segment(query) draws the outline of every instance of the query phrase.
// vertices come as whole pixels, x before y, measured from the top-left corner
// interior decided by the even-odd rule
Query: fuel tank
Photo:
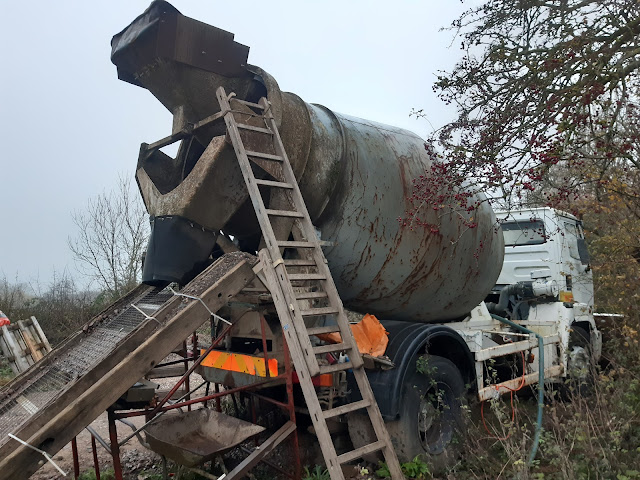
[[[503,264],[504,246],[492,209],[481,195],[475,198],[479,206],[474,212],[445,213],[429,209],[425,220],[439,227],[435,230],[402,227],[398,221],[411,207],[409,199],[413,193],[413,180],[430,173],[433,160],[424,147],[424,140],[410,131],[337,113],[319,105],[309,104],[293,93],[281,92],[275,79],[261,68],[247,64],[249,48],[235,42],[233,34],[183,16],[167,2],[157,1],[112,40],[112,58],[121,79],[150,90],[172,113],[174,133],[220,110],[214,91],[220,86],[244,100],[256,102],[265,95],[270,102],[284,144],[306,204],[321,239],[331,244],[323,249],[344,305],[351,309],[383,318],[420,322],[440,322],[464,316],[485,298],[495,283]],[[220,230],[233,237],[247,251],[258,249],[259,229],[232,146],[225,140],[225,131],[212,127],[183,139],[176,159],[159,152],[139,157],[136,178],[154,227],[145,265],[146,281],[179,281],[196,270],[210,254]],[[249,124],[255,120],[255,113],[232,100],[237,119]],[[464,222],[472,217],[476,227],[469,229]],[[262,196],[269,202],[270,194],[266,186]]]

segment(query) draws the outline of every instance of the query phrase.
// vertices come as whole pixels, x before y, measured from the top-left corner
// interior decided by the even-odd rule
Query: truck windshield
[[[521,221],[507,222],[502,224],[502,229],[504,237],[505,246],[531,245],[542,244],[546,242],[546,236],[543,222],[539,220],[535,220],[531,221]]]

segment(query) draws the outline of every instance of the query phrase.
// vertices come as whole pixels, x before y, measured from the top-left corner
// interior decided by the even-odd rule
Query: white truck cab
[[[532,281],[556,286],[557,294],[556,301],[572,307],[572,317],[570,327],[579,327],[588,333],[594,358],[599,358],[601,350],[601,336],[595,325],[593,314],[594,296],[593,279],[581,221],[569,213],[547,207],[495,212],[505,239],[505,254],[503,267],[494,290],[495,294],[507,286],[522,282]],[[533,312],[526,308],[520,308],[519,315],[522,319],[534,320],[528,316]]]

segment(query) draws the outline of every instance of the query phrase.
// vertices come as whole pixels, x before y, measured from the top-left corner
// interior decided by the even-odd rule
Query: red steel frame
[[[285,410],[289,415],[291,422],[296,423],[293,389],[293,379],[294,371],[291,360],[289,349],[283,333],[284,351],[284,362],[285,372],[275,377],[269,377],[269,368],[266,369],[266,379],[246,386],[233,388],[220,391],[220,384],[214,383],[215,393],[209,394],[209,383],[204,396],[192,399],[189,390],[189,377],[207,356],[230,332],[233,325],[227,325],[216,338],[212,340],[211,346],[198,357],[188,358],[188,352],[185,348],[185,359],[176,361],[175,364],[184,361],[186,368],[189,361],[194,361],[192,365],[165,396],[154,408],[117,413],[109,408],[108,415],[109,433],[115,480],[123,480],[123,474],[120,459],[120,447],[117,437],[116,420],[133,417],[142,416],[148,421],[157,415],[177,408],[186,407],[190,410],[192,405],[201,403],[206,407],[208,400],[215,400],[216,411],[221,411],[221,397],[239,392],[244,392],[251,395],[252,412],[255,420],[254,399],[265,401],[273,404]],[[297,429],[291,436],[291,447],[293,451],[294,465],[294,472],[287,472],[278,466],[265,459],[260,461],[282,474],[295,480],[301,478],[301,465]],[[287,402],[282,402],[259,394],[253,391],[277,380],[284,380],[287,394]],[[187,393],[183,401],[169,405],[164,405],[184,383]],[[80,473],[79,457],[75,438],[72,442],[72,448],[74,471],[74,478],[77,479]],[[261,330],[265,364],[268,365],[268,358],[265,321],[264,316],[260,315]],[[100,475],[95,437],[91,435],[94,468],[96,479],[100,480]],[[194,331],[192,338],[193,352],[197,352],[197,335]],[[247,448],[240,447],[246,453],[251,453]]]

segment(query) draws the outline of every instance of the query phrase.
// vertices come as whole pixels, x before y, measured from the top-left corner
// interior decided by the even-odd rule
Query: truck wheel
[[[455,464],[458,459],[461,448],[460,433],[464,430],[465,418],[465,387],[463,379],[458,369],[453,362],[443,357],[426,355],[419,358],[413,371],[407,372],[402,392],[400,417],[397,421],[385,422],[398,458],[402,462],[408,462],[418,456],[429,465],[432,473],[437,473]],[[356,414],[348,416],[349,432],[353,443],[356,448],[375,441],[367,416]]]
[[[586,395],[590,393],[593,382],[593,360],[589,338],[589,333],[583,327],[572,325],[570,333],[568,351],[567,380],[567,388],[563,395],[568,398],[573,394]]]

